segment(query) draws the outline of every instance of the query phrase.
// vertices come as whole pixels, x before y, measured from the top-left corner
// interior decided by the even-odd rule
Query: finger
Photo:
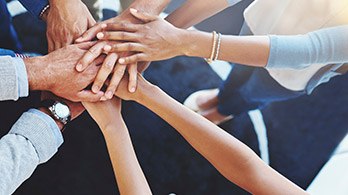
[[[106,58],[99,71],[92,87],[92,91],[95,93],[98,93],[103,86],[108,77],[112,72],[117,61],[118,56],[117,55],[116,53],[110,53]]]
[[[54,51],[59,49],[62,48],[61,43],[59,41],[55,41],[54,44]]]
[[[113,75],[108,87],[106,91],[105,97],[108,99],[111,99],[115,93],[119,84],[123,77],[127,66],[125,65],[117,64]]]
[[[88,28],[90,28],[94,26],[95,24],[96,26],[96,22],[95,19],[90,15],[89,15],[88,20]]]
[[[151,62],[145,62],[141,61],[143,62],[139,62],[137,67],[138,71],[138,72],[142,73],[149,67]]]
[[[103,31],[120,31],[135,32],[140,29],[141,25],[137,24],[128,23],[122,22],[118,22],[120,23],[109,23],[105,25],[102,26]]]
[[[130,42],[128,43],[121,43],[109,45],[104,46],[104,51],[109,52],[127,52],[131,51],[136,52],[141,52],[145,50],[144,46],[143,45],[139,43],[134,43]]]
[[[138,19],[146,23],[156,20],[158,17],[159,16],[149,14],[142,12],[139,11],[133,8],[130,8],[130,11],[133,16]]]
[[[106,42],[100,42],[96,44],[88,50],[87,51],[79,61],[76,66],[76,70],[80,72],[84,71],[91,63],[103,53],[103,48],[106,44]]]
[[[53,50],[54,52],[54,44],[53,40],[52,40],[50,35],[48,34],[46,34],[47,38],[48,46],[48,53],[52,52]]]
[[[132,65],[128,66],[129,79],[128,88],[129,92],[134,93],[136,91],[137,83],[137,64],[130,64]]]
[[[106,32],[100,32],[97,34],[97,38],[100,40],[105,40],[122,41],[138,41],[139,39],[139,35],[135,33],[123,32],[110,31]]]
[[[59,48],[56,48],[56,50],[66,46],[69,45],[71,45],[73,42],[73,37],[72,36],[68,36],[66,39],[66,41],[62,42],[59,44]]]
[[[103,97],[104,93],[102,92],[101,91],[96,94],[89,90],[85,90],[78,92],[77,97],[78,101],[85,102],[94,102],[101,101],[99,100]]]
[[[119,61],[120,64],[132,64],[143,61],[151,61],[151,60],[146,58],[148,57],[143,53],[137,53],[139,54],[135,54],[131,56],[125,57],[120,58]]]
[[[97,24],[92,27],[88,30],[82,34],[83,35],[74,41],[77,43],[79,43],[93,40],[96,36],[96,34],[102,30],[102,24],[100,23],[98,24]]]
[[[90,42],[85,42],[77,44],[76,44],[80,49],[87,50],[89,49],[97,43],[97,41],[88,41]]]

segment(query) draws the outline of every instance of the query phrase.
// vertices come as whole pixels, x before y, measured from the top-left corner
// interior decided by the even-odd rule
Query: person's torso
[[[267,35],[271,34],[282,35],[292,35],[303,34],[320,29],[330,27],[341,25],[348,24],[348,0],[255,0],[244,12],[245,20],[254,35]],[[320,65],[316,64],[302,70],[278,69],[270,69],[268,70],[272,77],[285,87],[292,90],[298,91],[306,89],[307,85],[316,73],[326,65],[322,64]]]

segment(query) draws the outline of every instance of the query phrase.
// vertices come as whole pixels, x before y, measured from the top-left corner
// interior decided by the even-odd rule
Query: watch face
[[[55,103],[55,113],[61,118],[66,118],[70,116],[70,111],[68,107],[68,106],[65,105],[61,103],[57,103],[56,105]]]

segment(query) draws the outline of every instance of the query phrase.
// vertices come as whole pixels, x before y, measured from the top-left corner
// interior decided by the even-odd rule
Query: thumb
[[[159,16],[149,14],[142,12],[139,11],[133,8],[130,8],[130,11],[133,16],[138,19],[146,23],[151,22],[157,19],[158,17]]]

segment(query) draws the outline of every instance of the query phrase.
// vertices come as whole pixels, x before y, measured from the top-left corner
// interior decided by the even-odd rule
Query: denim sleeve
[[[23,60],[20,58],[15,58],[8,56],[0,56],[0,101],[7,100],[17,100],[21,97],[25,97],[28,96],[29,92],[29,87],[27,74],[25,66]]]
[[[23,114],[11,129],[9,133],[0,139],[0,185],[0,194],[12,194],[24,181],[30,177],[38,165],[47,161],[58,151],[58,147],[63,143],[63,138],[57,126],[52,118],[37,110],[30,110]]]
[[[48,0],[19,0],[22,5],[35,17],[39,19],[40,14],[43,9],[49,4]]]
[[[231,6],[232,6],[242,1],[243,0],[227,0],[227,1],[230,7]]]
[[[14,52],[10,50],[5,49],[1,49],[0,47],[0,56],[8,56],[15,57],[16,56]]]
[[[333,27],[319,30],[304,35],[288,36],[280,36],[270,35],[270,53],[268,63],[266,67],[270,69],[273,68],[281,68],[302,69],[314,64],[340,64],[348,62],[348,25]]]

